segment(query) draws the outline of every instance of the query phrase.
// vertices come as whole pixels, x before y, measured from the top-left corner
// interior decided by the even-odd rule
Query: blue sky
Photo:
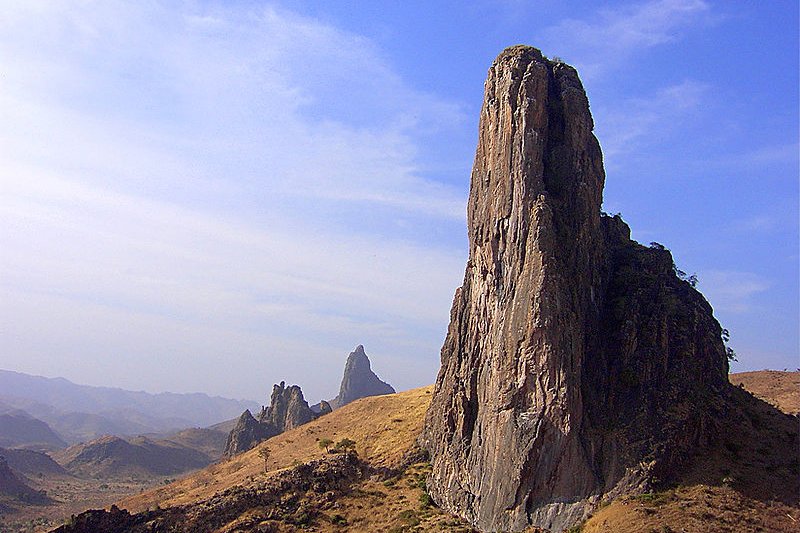
[[[605,211],[622,214],[640,242],[658,241],[671,249],[680,268],[696,276],[740,357],[733,370],[798,367],[798,7],[796,1],[722,2],[691,0],[628,2],[497,1],[459,2],[152,2],[3,2],[0,15],[0,367],[89,383],[155,391],[194,391],[263,400],[276,380],[300,384],[311,401],[335,396],[346,353],[362,342],[380,375],[401,390],[434,382],[454,289],[461,283],[466,255],[465,207],[485,74],[494,57],[508,44],[529,43],[578,67],[587,90],[606,163]]]

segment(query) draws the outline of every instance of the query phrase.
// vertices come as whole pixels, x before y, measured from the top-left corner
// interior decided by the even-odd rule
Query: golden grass
[[[797,508],[777,502],[765,502],[746,497],[732,488],[725,486],[710,486],[700,484],[655,494],[647,494],[637,497],[624,497],[599,510],[583,526],[580,533],[676,533],[681,532],[704,533],[723,533],[788,532],[797,531],[800,524],[800,513]]]
[[[731,374],[729,378],[732,384],[743,387],[757,397],[773,405],[787,414],[800,414],[800,371],[786,372],[771,370],[757,371]]]
[[[118,503],[120,507],[136,512],[159,505],[163,507],[191,503],[210,496],[229,487],[248,484],[296,464],[323,457],[326,453],[319,445],[319,439],[329,439],[335,442],[345,438],[354,439],[359,456],[374,467],[396,468],[401,466],[404,454],[411,448],[421,430],[433,387],[430,386],[394,394],[360,399],[314,421],[265,441],[254,449],[196,472],[169,485],[127,498]],[[270,455],[266,465],[258,451],[265,447],[269,449]]]

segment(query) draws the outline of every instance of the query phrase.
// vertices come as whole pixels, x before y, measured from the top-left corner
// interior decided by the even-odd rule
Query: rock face
[[[339,393],[330,403],[333,410],[360,398],[395,393],[395,389],[390,385],[382,381],[371,369],[371,365],[362,345],[358,345],[349,355],[346,363]]]
[[[248,450],[259,442],[309,422],[331,410],[315,413],[308,405],[303,396],[301,388],[295,384],[287,388],[284,381],[279,384],[274,385],[269,407],[263,407],[257,420],[247,409],[240,417],[236,425],[229,435],[224,454],[229,457]]]
[[[427,487],[437,503],[485,531],[524,529],[531,525],[559,530],[579,523],[602,497],[646,489],[655,478],[664,480],[697,448],[713,436],[715,414],[724,407],[728,365],[720,328],[703,296],[677,275],[670,253],[658,244],[647,248],[631,240],[629,229],[620,218],[601,214],[604,171],[585,92],[574,68],[545,58],[535,48],[516,46],[503,51],[489,69],[468,207],[469,258],[462,287],[456,291],[433,398],[420,442],[431,453],[432,472]]]
[[[252,448],[255,444],[278,434],[273,427],[265,424],[261,424],[247,409],[239,418],[236,425],[229,433],[224,452],[224,456],[232,456],[246,451]]]

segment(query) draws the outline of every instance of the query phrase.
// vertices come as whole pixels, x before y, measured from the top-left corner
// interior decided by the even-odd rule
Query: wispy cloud
[[[759,294],[769,290],[770,284],[767,280],[756,274],[747,272],[716,270],[702,271],[699,275],[702,291],[714,308],[719,311],[735,313],[744,313],[752,311],[755,307],[754,298]]]
[[[558,54],[569,62],[578,66],[583,78],[588,79],[605,73],[613,68],[624,64],[634,55],[652,47],[668,43],[678,38],[687,26],[697,22],[710,13],[710,5],[702,0],[656,0],[612,9],[602,9],[592,14],[591,21],[584,19],[567,19],[545,31],[545,37],[549,42],[558,43]]]
[[[4,363],[21,369],[136,387],[192,389],[252,397],[264,393],[272,379],[300,380],[313,398],[329,393],[347,350],[362,341],[379,362],[412,358],[419,364],[394,380],[400,388],[433,380],[449,305],[464,266],[459,246],[413,238],[431,227],[463,227],[463,193],[418,172],[417,155],[432,132],[458,126],[463,118],[459,106],[407,86],[369,40],[271,6],[234,11],[219,5],[111,2],[97,3],[25,2],[4,10],[0,18],[2,74],[0,96],[0,248],[0,314],[10,333],[3,336]],[[396,225],[398,219],[410,227],[401,238],[380,230]],[[158,367],[158,375],[142,375],[140,369]],[[187,363],[210,371],[187,370]]]
[[[699,107],[708,91],[708,85],[694,81],[688,80],[678,84],[664,88],[647,97],[633,98],[616,103],[613,108],[599,106],[596,111],[597,121],[597,134],[602,144],[605,157],[609,166],[614,166],[616,157],[635,150],[650,137],[661,136],[670,129],[677,128],[690,113]]]

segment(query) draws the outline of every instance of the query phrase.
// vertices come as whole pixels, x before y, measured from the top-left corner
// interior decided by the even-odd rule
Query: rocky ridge
[[[588,101],[576,70],[529,47],[517,45],[502,52],[488,71],[468,207],[469,258],[462,287],[456,291],[439,373],[421,441],[431,454],[430,494],[441,506],[485,531],[520,530],[533,525],[558,530],[580,523],[601,499],[648,489],[656,480],[666,480],[694,451],[713,440],[717,416],[725,409],[728,363],[719,325],[703,296],[677,274],[670,252],[659,245],[643,246],[630,239],[630,228],[619,218],[601,213],[604,173],[601,150],[595,136]]]

